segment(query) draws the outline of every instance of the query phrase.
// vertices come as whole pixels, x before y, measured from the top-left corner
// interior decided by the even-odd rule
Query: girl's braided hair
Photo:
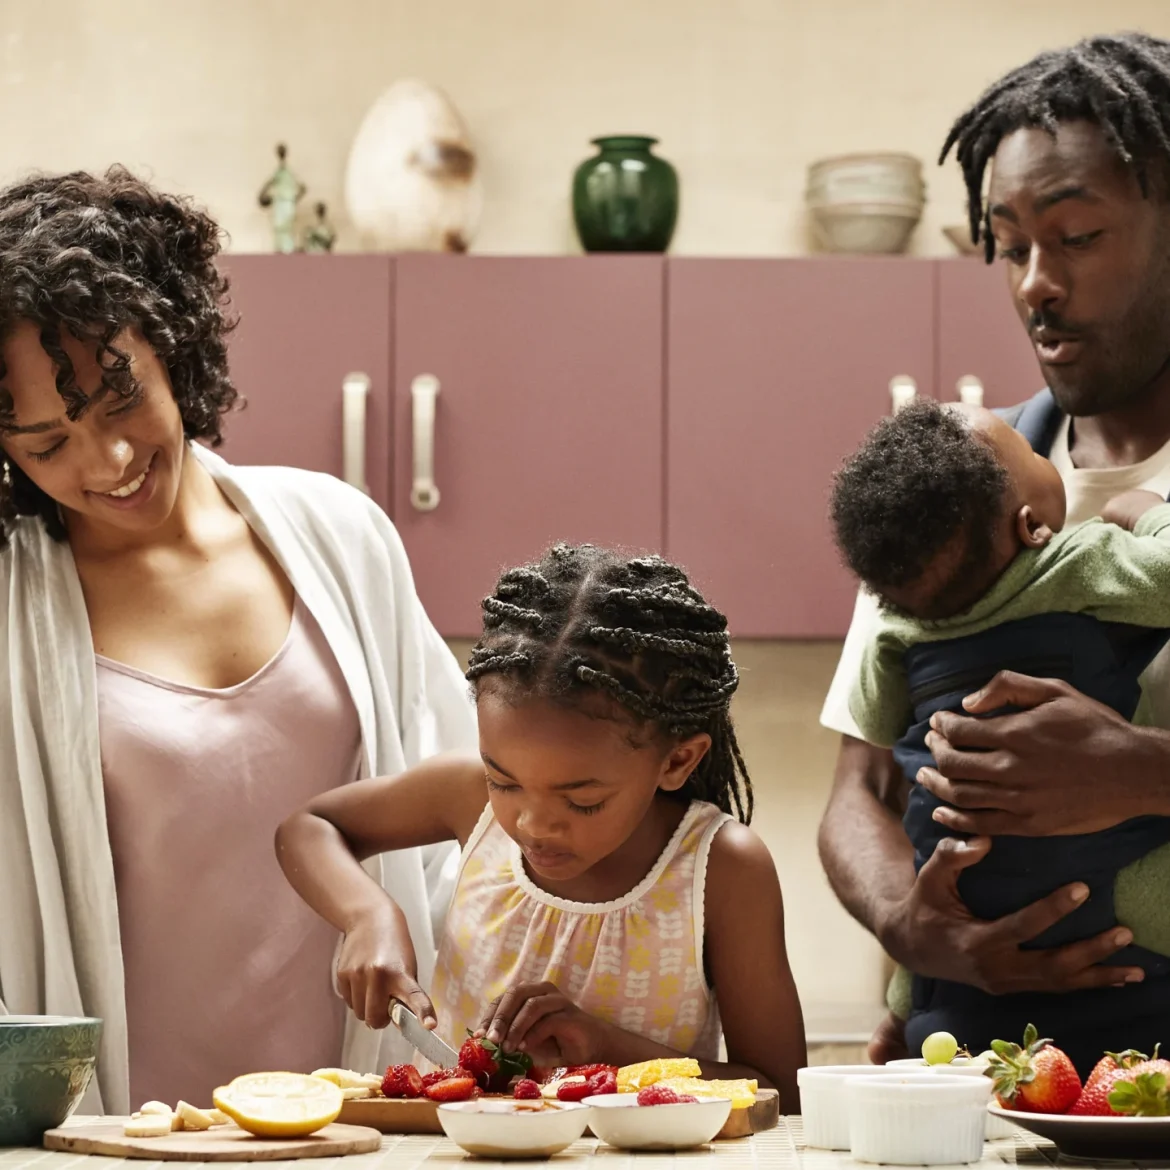
[[[522,694],[567,704],[603,695],[630,715],[673,738],[707,732],[712,745],[679,794],[680,798],[706,800],[749,824],[755,799],[728,708],[738,683],[724,616],[706,601],[680,568],[657,556],[626,557],[598,546],[557,544],[536,563],[504,571],[493,594],[483,601],[484,633],[472,652],[467,677],[474,685],[491,676],[505,676]]]
[[[222,417],[238,398],[228,372],[226,336],[234,326],[226,305],[227,282],[214,265],[222,234],[212,218],[185,199],[159,192],[117,165],[100,177],[81,172],[33,177],[0,189],[0,338],[23,319],[39,327],[41,344],[57,366],[56,384],[69,420],[79,419],[104,392],[129,400],[141,392],[131,372],[129,356],[114,343],[123,330],[136,327],[167,369],[186,436],[220,444]],[[64,539],[65,531],[57,505],[10,462],[0,477],[0,548],[20,516],[39,516],[54,539]],[[78,387],[72,363],[62,345],[63,332],[94,344],[104,369],[101,391],[89,397]],[[14,420],[12,397],[0,388],[0,439]]]

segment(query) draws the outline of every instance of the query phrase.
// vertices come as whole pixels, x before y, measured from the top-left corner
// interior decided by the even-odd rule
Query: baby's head
[[[537,563],[505,571],[484,607],[484,633],[472,653],[467,676],[475,688],[481,746],[493,809],[502,826],[523,848],[531,866],[548,878],[563,880],[577,876],[624,845],[638,829],[659,793],[708,801],[748,822],[753,797],[728,710],[738,682],[724,616],[706,602],[680,569],[657,556],[627,557],[599,547],[561,545],[553,548]]]
[[[1022,435],[989,410],[919,399],[876,426],[836,475],[832,494],[831,515],[837,543],[847,564],[866,587],[890,607],[922,619],[941,619],[962,613],[983,596],[1022,549],[1043,547],[1065,523],[1066,499],[1060,475],[1048,460],[1036,454]]]

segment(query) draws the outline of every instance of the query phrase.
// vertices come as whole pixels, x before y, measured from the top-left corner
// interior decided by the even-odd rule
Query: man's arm
[[[829,803],[819,830],[820,855],[834,891],[851,914],[874,933],[891,957],[918,974],[971,984],[994,994],[1031,990],[1056,991],[1121,984],[1142,974],[1126,968],[1097,965],[1132,939],[1124,928],[1054,950],[1020,950],[1021,944],[1036,937],[1079,905],[1089,891],[1080,883],[1065,887],[1016,913],[990,922],[973,917],[957,892],[961,872],[982,859],[992,844],[988,838],[943,840],[915,879],[911,846],[900,823],[906,785],[889,752],[844,735]]]

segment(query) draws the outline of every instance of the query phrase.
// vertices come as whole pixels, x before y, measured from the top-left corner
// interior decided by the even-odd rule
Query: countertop
[[[593,1167],[597,1170],[664,1170],[703,1161],[720,1170],[861,1170],[864,1164],[853,1161],[848,1154],[804,1149],[800,1117],[783,1118],[778,1128],[750,1139],[721,1143],[704,1150],[675,1154],[633,1154],[612,1149],[591,1138],[580,1141],[556,1157],[540,1161],[551,1170]],[[470,1159],[446,1138],[426,1136],[385,1136],[381,1152],[343,1158],[255,1163],[172,1163],[92,1157],[27,1149],[0,1149],[0,1170],[116,1170],[162,1170],[198,1167],[280,1167],[291,1170],[449,1170],[466,1162],[466,1170],[510,1170],[533,1163]],[[1059,1165],[1056,1147],[1019,1129],[1015,1138],[987,1143],[982,1161],[974,1166],[980,1170],[997,1170],[1005,1166],[1031,1167],[1040,1170]],[[1139,1164],[1130,1162],[1108,1162],[1110,1170]],[[1077,1161],[1078,1170],[1091,1170],[1093,1163]]]

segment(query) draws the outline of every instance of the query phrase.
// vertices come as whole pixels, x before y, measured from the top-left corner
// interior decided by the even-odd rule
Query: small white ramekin
[[[833,1150],[848,1150],[850,1146],[849,1125],[844,1088],[846,1080],[856,1077],[866,1079],[891,1076],[897,1071],[885,1066],[863,1065],[827,1065],[798,1069],[797,1077],[800,1094],[803,1131],[806,1147]]]
[[[987,1108],[992,1088],[990,1079],[980,1076],[957,1076],[941,1074],[900,1074],[895,1072],[884,1078],[849,1078],[845,1087],[851,1153],[855,1160],[874,1163],[933,1166],[978,1162],[982,1158]]]
[[[887,1066],[904,1073],[913,1072],[945,1075],[982,1076],[986,1066],[986,1062],[979,1062],[972,1058],[958,1058],[949,1064],[929,1066],[922,1058],[916,1059],[891,1061]],[[988,1111],[986,1119],[985,1132],[986,1141],[1013,1138],[1017,1127]]]

